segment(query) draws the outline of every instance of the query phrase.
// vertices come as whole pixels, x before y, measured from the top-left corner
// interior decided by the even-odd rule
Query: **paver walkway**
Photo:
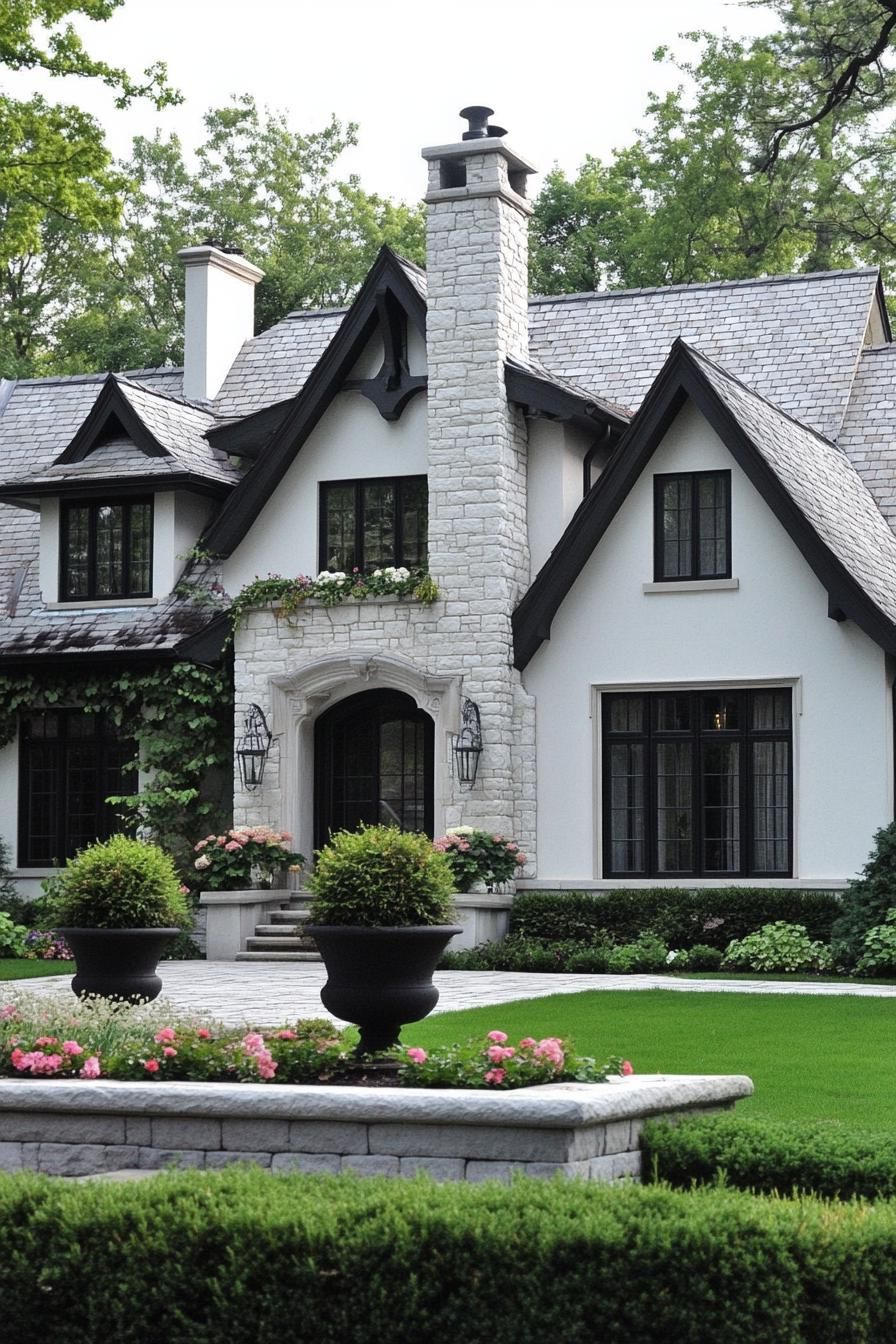
[[[178,1011],[201,1013],[229,1025],[276,1025],[301,1017],[327,1016],[318,997],[326,975],[321,963],[244,963],[191,961],[162,963],[159,970],[165,984],[161,995]],[[820,982],[725,980],[690,980],[654,975],[609,975],[472,972],[445,972],[434,977],[441,994],[436,1013],[589,990],[637,991],[658,989],[678,993],[735,993],[829,995],[896,998],[896,985],[862,985]],[[67,992],[71,978],[52,976],[0,984],[0,1002],[23,991],[41,994]]]

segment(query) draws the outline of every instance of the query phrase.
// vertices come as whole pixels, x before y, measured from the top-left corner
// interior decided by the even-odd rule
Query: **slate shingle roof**
[[[896,344],[866,348],[860,358],[851,398],[837,443],[846,453],[866,484],[891,527],[896,528]]]
[[[896,536],[883,516],[865,482],[844,452],[828,440],[792,419],[697,350],[689,351],[720,399],[726,405],[822,541],[889,619],[896,624]]]
[[[242,417],[276,402],[296,396],[341,323],[347,308],[293,313],[275,326],[244,344],[228,374],[214,404],[215,416],[224,419]]]

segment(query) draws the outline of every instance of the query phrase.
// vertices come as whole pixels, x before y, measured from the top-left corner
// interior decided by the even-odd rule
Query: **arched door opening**
[[[432,718],[405,693],[392,690],[372,690],[349,697],[321,715],[315,725],[315,848],[320,848],[334,831],[356,828],[360,823],[397,825],[404,830],[417,830],[433,835],[433,794],[434,726]]]

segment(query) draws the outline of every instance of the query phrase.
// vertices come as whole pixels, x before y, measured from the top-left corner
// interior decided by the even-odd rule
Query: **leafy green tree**
[[[896,86],[887,44],[877,59],[869,57],[884,9],[876,0],[775,0],[770,6],[780,22],[777,31],[747,42],[705,33],[685,34],[696,49],[696,58],[678,65],[688,82],[662,97],[650,96],[644,130],[606,164],[590,157],[572,182],[559,172],[550,175],[537,202],[533,224],[532,287],[545,293],[603,285],[640,286],[747,277],[790,270],[817,270],[858,263],[879,263],[892,275],[896,254],[894,178],[890,168],[896,149],[892,117]],[[850,95],[831,101],[827,93],[848,65],[850,51],[861,61]],[[670,61],[668,49],[660,48],[656,59]]]

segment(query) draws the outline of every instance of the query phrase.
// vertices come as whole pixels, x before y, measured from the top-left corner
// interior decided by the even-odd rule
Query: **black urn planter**
[[[156,972],[158,962],[169,940],[179,934],[179,928],[143,928],[121,929],[61,928],[55,931],[62,935],[71,949],[76,962],[76,974],[71,983],[72,990],[80,997],[96,996],[134,1003],[156,999],[162,987],[162,981]]]
[[[431,980],[440,955],[452,937],[462,931],[459,925],[408,927],[368,927],[328,925],[305,925],[305,932],[315,940],[329,976],[321,991],[322,1005],[336,1016],[359,1026],[360,1038],[356,1053],[363,1055],[387,1050],[398,1043],[402,1025],[427,1017],[438,1001],[439,993]]]

